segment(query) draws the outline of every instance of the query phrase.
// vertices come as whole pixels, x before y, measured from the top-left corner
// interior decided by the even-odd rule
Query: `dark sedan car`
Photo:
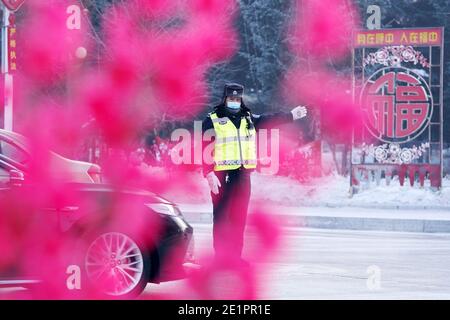
[[[82,251],[82,260],[78,256],[76,261],[89,285],[98,288],[107,295],[115,297],[130,297],[141,293],[148,282],[156,283],[179,279],[185,276],[186,268],[193,266],[193,228],[188,224],[175,204],[153,193],[137,189],[119,188],[104,184],[93,184],[71,183],[63,185],[66,191],[62,200],[47,202],[41,210],[45,225],[54,224],[56,229],[63,235],[67,235],[80,240]],[[13,194],[31,194],[37,187],[23,182],[23,176],[19,170],[0,160],[0,200],[9,197]],[[6,279],[0,267],[0,285],[23,285],[41,280],[31,279],[29,274],[23,276],[9,272]]]

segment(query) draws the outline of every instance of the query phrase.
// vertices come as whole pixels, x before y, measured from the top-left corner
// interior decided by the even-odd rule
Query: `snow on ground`
[[[429,187],[420,188],[419,186],[410,187],[409,184],[402,187],[397,179],[393,180],[390,186],[386,186],[383,180],[379,187],[373,183],[369,188],[358,193],[350,197],[349,178],[336,175],[331,175],[316,179],[308,183],[302,184],[288,177],[269,177],[256,174],[253,180],[253,193],[254,198],[276,203],[281,203],[287,206],[304,206],[357,207],[380,208],[384,207],[389,208],[415,208],[419,209],[428,208],[448,208],[450,211],[450,179],[444,179],[443,187],[441,191],[437,192],[432,191]]]
[[[450,209],[450,179],[444,179],[442,190],[435,192],[425,185],[424,189],[419,186],[409,187],[409,181],[405,181],[405,185],[401,188],[398,179],[394,179],[390,186],[386,186],[383,179],[378,187],[373,182],[369,188],[350,197],[349,178],[334,174],[314,179],[308,182],[301,182],[289,177],[265,175],[255,172],[252,178],[252,201],[263,201],[269,204],[297,207],[315,207],[319,206],[332,207],[396,208],[411,209]],[[211,202],[207,180],[199,172],[192,172],[186,174],[190,184],[188,193],[183,185],[175,186],[162,195],[178,203],[195,204],[203,204]],[[163,174],[162,170],[156,169],[157,174]]]

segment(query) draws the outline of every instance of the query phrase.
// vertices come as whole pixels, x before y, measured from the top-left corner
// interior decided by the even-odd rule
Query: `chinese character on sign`
[[[420,44],[431,45],[438,45],[442,42],[443,34],[441,29],[434,28],[425,30],[423,29],[395,30],[373,30],[357,31],[355,38],[355,47],[375,47],[391,45],[397,45],[412,46]]]
[[[15,26],[10,26],[8,32],[9,37],[8,38],[8,47],[9,57],[8,61],[9,63],[9,67],[8,69],[11,73],[16,71],[17,69],[17,50],[16,52],[17,47],[16,32],[17,31]]]
[[[430,90],[427,84],[421,77],[406,69],[401,68],[385,68],[374,74],[366,83],[361,96],[363,108],[365,112],[365,124],[370,133],[379,140],[387,142],[393,141],[404,142],[412,140],[422,133],[424,129],[428,126],[432,112],[432,100]]]

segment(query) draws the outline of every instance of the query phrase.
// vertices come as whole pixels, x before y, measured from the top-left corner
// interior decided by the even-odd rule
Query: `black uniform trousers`
[[[216,171],[215,173],[221,184],[218,195],[211,193],[213,205],[213,241],[216,257],[223,258],[240,259],[242,254],[244,239],[244,234],[251,191],[251,171],[242,167],[236,170]]]

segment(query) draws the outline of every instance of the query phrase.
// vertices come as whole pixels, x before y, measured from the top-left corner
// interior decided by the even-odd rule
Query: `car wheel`
[[[144,289],[148,281],[150,262],[148,255],[144,253],[136,242],[124,233],[116,232],[107,232],[99,235],[91,242],[86,252],[84,264],[87,277],[91,285],[108,296],[114,298],[130,298],[139,295]]]

